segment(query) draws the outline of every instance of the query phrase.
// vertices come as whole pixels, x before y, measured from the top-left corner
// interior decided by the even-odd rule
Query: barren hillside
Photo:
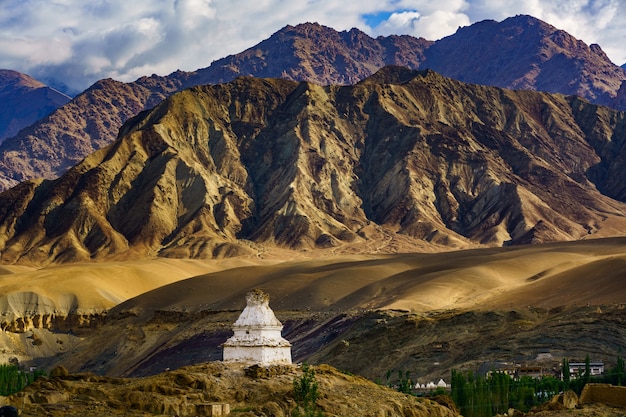
[[[617,177],[622,168],[625,114],[571,97],[464,84],[429,71],[419,72],[397,67],[387,67],[355,86],[322,86],[276,79],[241,78],[226,84],[198,87],[173,95],[158,106],[126,123],[117,142],[93,154],[56,181],[28,181],[0,195],[0,247],[2,262],[33,264],[151,256],[214,258],[253,254],[276,248],[297,249],[326,249],[340,253],[352,252],[413,250],[427,246],[454,248],[532,243],[621,235],[626,228],[625,189]]]

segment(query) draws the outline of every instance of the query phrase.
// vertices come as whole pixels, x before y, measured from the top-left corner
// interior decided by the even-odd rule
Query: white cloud
[[[453,33],[461,26],[466,26],[470,24],[469,17],[462,13],[451,11],[438,10],[428,15],[423,15],[416,11],[407,11],[392,13],[387,20],[375,28],[376,33],[382,35],[388,35],[401,33],[408,34],[418,37],[423,37],[430,40],[436,40]]]
[[[26,0],[22,1],[0,0],[0,68],[9,68],[28,73],[47,82],[62,82],[79,91],[101,78],[111,77],[127,82],[152,73],[165,75],[177,69],[192,70],[208,66],[214,60],[243,50],[259,42],[286,25],[307,22],[318,22],[342,31],[357,26],[371,35],[408,34],[434,40],[455,32],[458,27],[488,18],[499,20],[517,14],[531,14],[569,32],[588,43],[599,43],[618,65],[626,62],[626,14],[619,0],[404,0],[360,0],[356,2],[341,0],[164,0],[160,1],[144,0]],[[384,13],[385,20],[373,28],[367,26],[364,15]]]

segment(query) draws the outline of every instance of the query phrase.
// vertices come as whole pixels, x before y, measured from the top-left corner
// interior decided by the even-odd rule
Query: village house
[[[569,372],[571,377],[575,378],[581,375],[585,372],[586,364],[585,362],[570,362],[569,365]],[[595,376],[604,374],[605,369],[604,368],[604,362],[590,362],[590,375]]]
[[[551,376],[559,379],[563,379],[563,370],[561,364],[556,362],[550,363],[543,361],[534,361],[524,363],[496,362],[487,362],[481,365],[478,374],[488,377],[494,372],[504,373],[510,376],[514,379],[519,379],[522,377],[527,376],[538,379],[548,376]],[[569,365],[569,373],[571,378],[575,379],[584,373],[586,366],[585,362],[571,362]],[[600,361],[596,362],[590,362],[590,372],[591,376],[603,375],[605,371],[604,363]]]

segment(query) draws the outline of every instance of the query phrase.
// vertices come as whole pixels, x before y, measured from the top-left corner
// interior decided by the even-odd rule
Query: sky
[[[626,5],[624,0],[283,0],[0,0],[0,68],[20,71],[71,94],[80,92],[99,79],[110,78],[127,82],[151,74],[166,75],[178,69],[190,71],[209,66],[214,60],[240,52],[266,39],[284,26],[315,21],[340,31],[358,28],[371,36],[403,34],[434,40],[453,34],[458,28],[486,19],[501,20],[519,14],[529,14],[568,32],[588,44],[598,43],[616,65],[626,64]]]

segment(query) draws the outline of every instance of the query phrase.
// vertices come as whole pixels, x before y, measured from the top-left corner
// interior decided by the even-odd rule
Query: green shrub
[[[323,412],[317,407],[318,389],[318,385],[315,376],[314,370],[304,363],[302,367],[303,373],[302,377],[297,378],[293,381],[294,391],[294,398],[298,405],[292,413],[292,417],[323,417]]]

